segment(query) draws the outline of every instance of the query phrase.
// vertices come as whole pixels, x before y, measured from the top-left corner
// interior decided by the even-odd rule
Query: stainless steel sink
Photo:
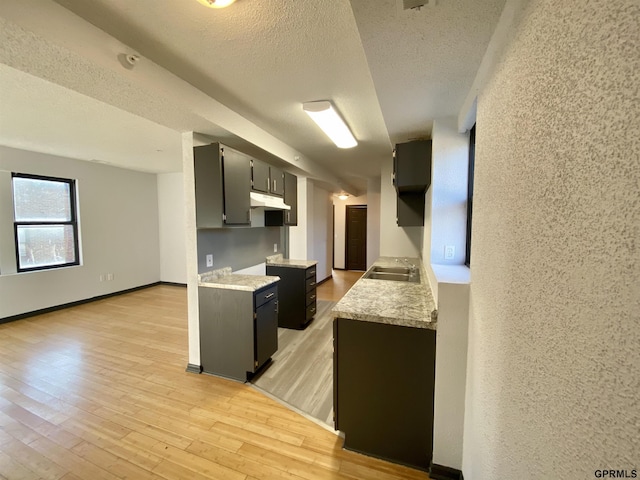
[[[380,273],[390,273],[405,274],[409,274],[411,271],[409,267],[392,267],[374,266],[372,269],[373,272]]]
[[[376,271],[375,268],[372,271],[365,275],[364,278],[371,279],[380,280],[399,281],[415,283],[419,283],[420,279],[418,272],[414,272],[413,274],[407,273],[399,273],[380,271]]]

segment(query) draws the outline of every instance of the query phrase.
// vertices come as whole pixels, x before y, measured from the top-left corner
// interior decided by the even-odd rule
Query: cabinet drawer
[[[313,303],[307,306],[306,311],[306,320],[308,321],[315,316],[316,310],[316,305],[315,300]]]
[[[305,277],[308,278],[312,277],[313,278],[315,279],[316,275],[316,268],[314,265],[313,267],[309,267],[306,271]]]
[[[306,300],[305,305],[309,305],[316,302],[316,291],[314,288],[306,293]]]
[[[315,276],[306,279],[306,291],[308,292],[312,290],[313,289],[315,290],[316,285],[316,281]]]
[[[277,300],[278,291],[277,288],[277,284],[255,293],[255,308],[259,307],[268,301],[273,300]]]

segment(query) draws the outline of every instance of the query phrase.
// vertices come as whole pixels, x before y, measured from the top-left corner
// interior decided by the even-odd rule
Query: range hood
[[[272,196],[255,192],[250,192],[251,208],[263,208],[266,210],[289,210],[292,208],[288,205],[286,205],[281,197]]]

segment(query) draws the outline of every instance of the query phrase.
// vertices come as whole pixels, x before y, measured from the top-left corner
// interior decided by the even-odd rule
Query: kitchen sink
[[[375,266],[372,268],[372,272],[380,273],[401,274],[409,274],[412,270],[408,267],[391,267]]]
[[[408,282],[415,283],[419,283],[420,279],[419,274],[416,272],[412,274],[408,273],[401,273],[380,271],[376,271],[375,268],[372,271],[365,275],[364,278],[369,279],[381,280],[398,281]]]

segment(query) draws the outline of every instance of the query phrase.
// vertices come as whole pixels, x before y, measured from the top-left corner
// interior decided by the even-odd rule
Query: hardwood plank
[[[187,322],[186,289],[178,287],[158,286],[51,313],[0,325],[0,479],[111,480],[134,478],[160,480],[205,480],[230,478],[234,480],[358,478],[421,479],[429,478],[422,472],[342,450],[340,438],[247,385],[212,376],[187,373]],[[312,323],[313,341],[308,344],[310,354],[318,355],[321,349],[312,342],[330,343]],[[317,399],[307,400],[310,408],[324,408]],[[310,374],[323,377],[326,365]],[[313,397],[323,391],[307,389]]]

